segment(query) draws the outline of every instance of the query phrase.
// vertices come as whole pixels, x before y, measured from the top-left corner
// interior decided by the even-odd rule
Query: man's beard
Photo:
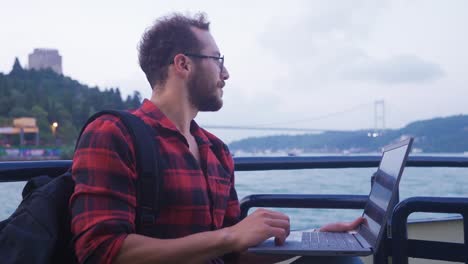
[[[190,103],[200,111],[217,111],[222,108],[223,102],[217,90],[221,88],[222,84],[218,84],[212,81],[208,80],[207,76],[200,71],[196,70],[188,81],[189,99]]]

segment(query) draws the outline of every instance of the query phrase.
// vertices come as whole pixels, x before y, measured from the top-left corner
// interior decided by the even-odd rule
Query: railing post
[[[408,258],[413,257],[427,259],[433,259],[457,262],[463,262],[468,264],[468,244],[465,242],[468,241],[468,236],[467,232],[468,224],[466,217],[468,214],[468,201],[464,198],[446,197],[411,197],[398,204],[394,211],[392,227],[392,263],[397,264],[408,264]],[[420,240],[414,239],[408,239],[407,223],[409,215],[415,212],[453,213],[462,214],[464,223],[464,237],[465,243],[458,243]]]
[[[397,211],[397,215],[395,215],[394,221],[392,224],[392,246],[393,250],[392,255],[392,264],[408,264],[408,256],[407,247],[408,249],[407,230],[406,226],[407,224],[407,216],[405,211],[404,213],[402,209],[401,211]]]
[[[464,214],[463,212],[462,215],[463,219],[464,233],[464,243],[467,254],[465,258],[465,263],[468,264],[468,210],[465,210]]]

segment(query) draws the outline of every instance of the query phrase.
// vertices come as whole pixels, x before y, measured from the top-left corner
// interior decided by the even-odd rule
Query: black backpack
[[[74,182],[69,171],[57,177],[39,176],[30,179],[25,186],[22,193],[23,199],[20,205],[10,217],[0,223],[0,262],[5,264],[16,263],[78,263],[74,254],[70,226],[71,221],[68,206],[69,199],[74,190]],[[110,114],[119,117],[131,135],[136,155],[136,164],[138,176],[137,185],[136,231],[141,234],[146,234],[144,228],[146,223],[153,223],[160,207],[159,188],[162,184],[162,177],[159,177],[158,154],[155,147],[154,132],[141,119],[126,111],[106,110],[91,116],[80,132],[80,137],[87,125],[101,115]]]

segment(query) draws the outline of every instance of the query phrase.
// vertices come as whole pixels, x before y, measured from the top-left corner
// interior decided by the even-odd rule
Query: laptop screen
[[[374,248],[381,235],[382,227],[386,224],[386,220],[388,217],[389,206],[392,201],[393,195],[399,182],[400,175],[402,171],[407,155],[410,142],[408,141],[404,141],[394,146],[390,146],[385,149],[378,169],[374,176],[374,180],[369,197],[369,200],[364,210],[363,217],[367,220],[361,227],[359,231]]]

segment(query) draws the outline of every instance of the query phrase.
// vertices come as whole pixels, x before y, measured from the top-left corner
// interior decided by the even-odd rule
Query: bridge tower
[[[385,103],[383,99],[379,100],[376,100],[374,103],[374,133],[381,134],[384,129],[385,131]]]

